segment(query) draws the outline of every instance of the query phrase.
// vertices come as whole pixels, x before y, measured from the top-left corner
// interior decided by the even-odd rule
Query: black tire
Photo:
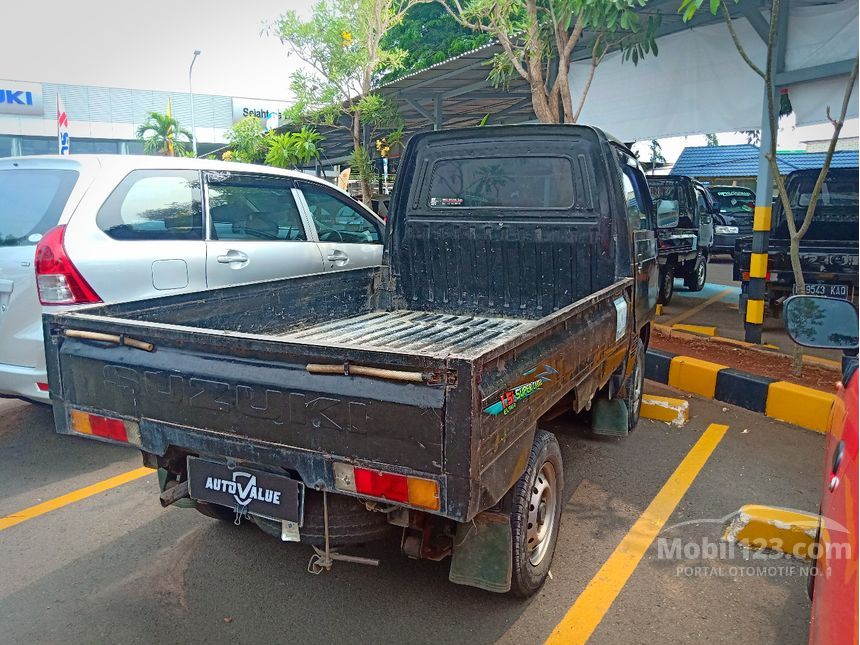
[[[388,523],[386,513],[368,511],[364,503],[354,498],[336,494],[328,494],[329,518],[329,537],[331,547],[371,542],[389,537],[393,527]],[[300,541],[304,544],[324,546],[324,534],[323,497],[321,492],[306,489],[303,525],[300,529]],[[254,517],[250,518],[264,532],[279,538],[281,534],[281,523],[263,518]]]
[[[537,430],[531,451],[527,468],[512,490],[511,522],[512,536],[512,567],[511,594],[523,598],[533,595],[545,582],[554,554],[562,514],[564,485],[562,457],[555,435],[542,430]]]
[[[624,402],[628,412],[628,431],[634,430],[639,421],[644,388],[644,369],[646,353],[644,344],[640,337],[637,342],[636,361],[633,371],[625,384],[625,395]]]
[[[671,301],[674,290],[674,267],[671,265],[664,265],[659,272],[659,286],[657,303],[663,305],[668,305]]]
[[[696,292],[701,291],[705,286],[707,278],[707,258],[703,256],[698,256],[693,267],[689,273],[685,278],[684,282],[686,287],[691,291]]]

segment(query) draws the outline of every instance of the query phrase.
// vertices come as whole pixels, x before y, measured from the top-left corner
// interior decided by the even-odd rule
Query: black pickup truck
[[[806,294],[846,299],[858,304],[858,231],[858,168],[830,169],[816,204],[812,224],[801,241],[799,249]],[[765,299],[767,313],[772,316],[779,315],[782,302],[796,291],[790,256],[790,238],[785,212],[780,199],[774,203],[768,253],[768,266]],[[805,216],[820,169],[794,171],[786,177],[786,187],[795,220],[799,227]],[[734,279],[742,283],[740,302],[741,315],[745,315],[747,297],[752,237],[741,237],[736,242],[734,269]]]
[[[384,265],[45,315],[49,380],[58,432],[128,443],[142,450],[144,464],[158,469],[162,503],[194,507],[208,515],[237,522],[244,518],[286,541],[302,541],[315,545],[314,568],[328,568],[335,559],[358,559],[332,551],[331,547],[383,537],[395,526],[402,530],[402,550],[411,557],[439,560],[451,555],[451,581],[528,596],[542,585],[552,560],[564,502],[564,470],[556,437],[538,427],[541,420],[566,412],[585,413],[595,433],[624,435],[636,425],[641,404],[645,350],[656,303],[656,245],[646,179],[630,150],[590,126],[492,126],[415,135],[405,151],[388,221]]]
[[[699,182],[689,177],[680,175],[667,175],[649,178],[650,193],[655,205],[658,233],[659,289],[658,302],[665,305],[670,303],[674,290],[674,278],[683,278],[685,286],[692,291],[702,291],[707,279],[707,267],[714,238],[713,216],[718,210],[708,190]]]

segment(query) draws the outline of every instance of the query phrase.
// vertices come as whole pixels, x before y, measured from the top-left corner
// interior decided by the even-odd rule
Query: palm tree
[[[138,128],[136,132],[137,138],[143,142],[144,150],[147,154],[158,154],[166,156],[187,156],[189,152],[189,147],[191,140],[191,133],[182,128],[176,119],[168,115],[156,112],[149,112],[145,121]]]

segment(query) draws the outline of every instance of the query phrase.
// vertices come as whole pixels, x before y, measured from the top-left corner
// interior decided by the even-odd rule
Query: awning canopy
[[[662,23],[658,34],[659,56],[648,56],[635,67],[630,61],[622,62],[620,52],[608,55],[597,71],[579,122],[600,126],[624,142],[699,133],[760,129],[762,120],[763,82],[747,67],[736,50],[721,15],[711,16],[705,3],[691,22],[685,24],[677,12],[678,0],[657,0],[640,9],[639,13],[661,13]],[[493,42],[376,88],[375,92],[396,101],[405,122],[407,135],[423,130],[477,125],[487,114],[489,124],[527,122],[535,119],[528,86],[516,73],[507,88],[494,88],[487,79],[492,58],[502,47]],[[856,0],[783,0],[785,43],[777,52],[777,83],[789,93],[799,125],[825,122],[827,105],[837,112],[853,58],[857,55],[858,5]],[[771,3],[757,0],[744,0],[730,5],[737,34],[751,58],[763,67],[769,17],[761,11]],[[570,78],[574,102],[587,76],[593,34],[585,33],[573,55]],[[343,161],[353,148],[348,130],[321,127],[328,163]],[[857,87],[848,116],[857,117]]]

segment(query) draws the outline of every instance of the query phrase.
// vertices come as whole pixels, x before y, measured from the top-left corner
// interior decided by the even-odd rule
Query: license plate
[[[190,497],[200,501],[209,502],[232,508],[242,507],[248,513],[276,520],[286,520],[301,525],[303,508],[304,483],[289,478],[241,466],[230,469],[225,464],[192,457],[187,458],[189,493]]]
[[[805,294],[810,295],[824,296],[834,298],[849,299],[851,292],[849,285],[841,284],[819,283],[807,283],[805,286]],[[794,294],[799,293],[796,283],[794,286]]]

